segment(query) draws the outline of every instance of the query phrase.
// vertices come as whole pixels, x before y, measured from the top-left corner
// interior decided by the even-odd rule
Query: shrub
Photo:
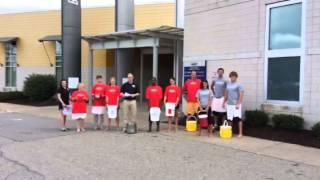
[[[312,133],[315,137],[320,138],[320,122],[316,123],[312,128]]]
[[[258,110],[254,110],[252,111],[246,111],[245,114],[245,123],[247,126],[254,127],[263,127],[267,125],[269,121],[269,117],[268,114],[263,111]]]
[[[278,115],[274,115],[272,118],[273,123],[275,128],[279,128],[293,130],[299,130],[303,128],[304,120],[302,117],[297,116],[293,115],[279,114]]]
[[[11,100],[21,99],[25,99],[27,98],[23,93],[23,92],[14,91],[12,92],[0,92],[0,102],[3,102]]]
[[[57,88],[57,85],[55,77],[52,75],[33,74],[26,78],[26,79],[24,83],[24,94],[34,100],[38,101],[47,100],[52,97],[55,93]]]

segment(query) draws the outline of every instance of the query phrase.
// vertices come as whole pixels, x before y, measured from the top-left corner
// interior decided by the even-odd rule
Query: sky
[[[0,14],[10,13],[29,12],[36,11],[55,10],[59,10],[61,5],[61,0],[0,0]],[[115,0],[83,0],[81,1],[83,9],[84,8],[96,7],[107,6],[114,6],[114,4]],[[166,3],[170,2],[171,3],[175,2],[175,0],[135,0],[135,4],[140,4],[161,3]]]

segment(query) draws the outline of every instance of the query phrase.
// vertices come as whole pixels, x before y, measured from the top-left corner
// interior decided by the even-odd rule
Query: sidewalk
[[[276,158],[295,162],[296,163],[302,163],[315,166],[320,167],[320,160],[319,156],[320,152],[320,149],[313,148],[297,145],[267,140],[250,137],[237,138],[235,137],[228,140],[220,139],[217,133],[212,137],[208,138],[206,133],[203,133],[201,137],[197,136],[196,133],[189,133],[184,131],[184,127],[180,127],[180,131],[176,133],[168,133],[166,130],[168,125],[162,122],[161,127],[162,131],[161,132],[162,135],[170,136],[174,136],[185,139],[189,139],[192,141],[198,141],[206,143],[214,144],[218,146],[226,147],[234,149],[248,152],[260,155],[268,156]],[[58,115],[57,108],[56,106],[42,107],[33,107],[20,105],[16,105],[4,103],[0,103],[0,112],[12,112],[23,113],[37,116],[42,117],[46,117],[50,118],[57,119]],[[147,119],[148,115],[146,106],[139,107],[139,112],[137,116],[139,128],[141,130],[147,130]],[[89,119],[93,119],[89,115]]]

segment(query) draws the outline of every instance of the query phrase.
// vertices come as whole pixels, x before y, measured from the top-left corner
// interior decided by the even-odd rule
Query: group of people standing
[[[153,122],[151,114],[152,110],[159,110],[163,103],[165,106],[165,113],[168,119],[168,131],[172,131],[172,123],[174,120],[175,126],[174,130],[178,131],[178,117],[179,105],[181,101],[181,96],[185,98],[186,102],[186,117],[196,115],[200,112],[207,112],[209,119],[209,125],[208,130],[210,136],[214,129],[218,128],[224,118],[227,118],[230,124],[235,121],[239,122],[239,137],[242,137],[242,128],[241,109],[244,93],[243,87],[237,82],[238,74],[234,71],[229,74],[230,81],[224,80],[224,68],[217,69],[218,77],[212,83],[210,88],[208,81],[197,79],[196,71],[191,71],[191,78],[185,82],[181,90],[173,76],[169,80],[169,84],[164,90],[159,86],[155,77],[151,79],[150,84],[146,89],[145,93],[145,97],[148,101],[150,111],[149,120],[149,132],[151,132]],[[108,120],[107,129],[111,129],[111,120],[115,119],[117,128],[120,129],[119,113],[120,105],[120,98],[124,99],[120,108],[123,110],[124,132],[127,123],[136,123],[137,105],[137,98],[141,94],[138,86],[134,81],[134,76],[130,72],[127,77],[129,80],[120,87],[116,83],[116,79],[112,76],[107,84],[104,84],[102,75],[96,76],[96,82],[91,91],[92,107],[91,112],[94,116],[94,129],[98,130],[104,128],[104,115],[108,113]],[[61,131],[67,131],[66,122],[66,109],[70,109],[72,119],[77,121],[77,132],[81,132],[85,131],[84,122],[87,116],[87,105],[89,102],[89,93],[85,91],[85,86],[82,82],[78,85],[78,89],[71,93],[67,86],[67,81],[63,79],[57,92],[57,96],[59,101],[59,108],[61,115]],[[160,122],[156,120],[156,131],[160,131]]]

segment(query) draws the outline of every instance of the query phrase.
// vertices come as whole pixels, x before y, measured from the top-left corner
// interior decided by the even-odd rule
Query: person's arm
[[[183,98],[187,101],[187,92],[188,94],[187,90],[188,88],[187,87],[188,81],[186,81],[183,86],[182,91],[183,94]]]
[[[125,92],[124,87],[124,83],[121,87],[120,92],[120,96],[123,97],[124,97]]]
[[[224,96],[224,101],[222,105],[224,109],[226,104],[226,103],[228,99],[228,91],[225,91]]]
[[[201,111],[202,109],[200,101],[200,90],[198,90],[196,94],[197,102],[200,106],[199,105]]]
[[[132,97],[136,97],[140,95],[140,90],[138,86],[136,84],[136,88],[137,90],[135,94],[132,94]]]
[[[57,98],[62,105],[62,106],[66,106],[61,97],[61,93],[59,91],[57,94]]]
[[[177,97],[176,106],[179,104],[180,100],[181,92],[180,88],[177,88]]]
[[[239,98],[237,102],[236,107],[238,109],[242,103],[243,101],[244,94],[244,90],[242,86],[239,86]]]
[[[213,94],[211,90],[210,93],[210,94],[207,107],[207,111],[209,111],[209,109],[212,103],[213,98]]]
[[[214,94],[215,94],[214,85],[215,85],[215,81],[213,80],[211,85],[211,89],[213,93]]]
[[[166,87],[164,94],[163,102],[165,105],[167,98],[167,91],[168,91]]]

